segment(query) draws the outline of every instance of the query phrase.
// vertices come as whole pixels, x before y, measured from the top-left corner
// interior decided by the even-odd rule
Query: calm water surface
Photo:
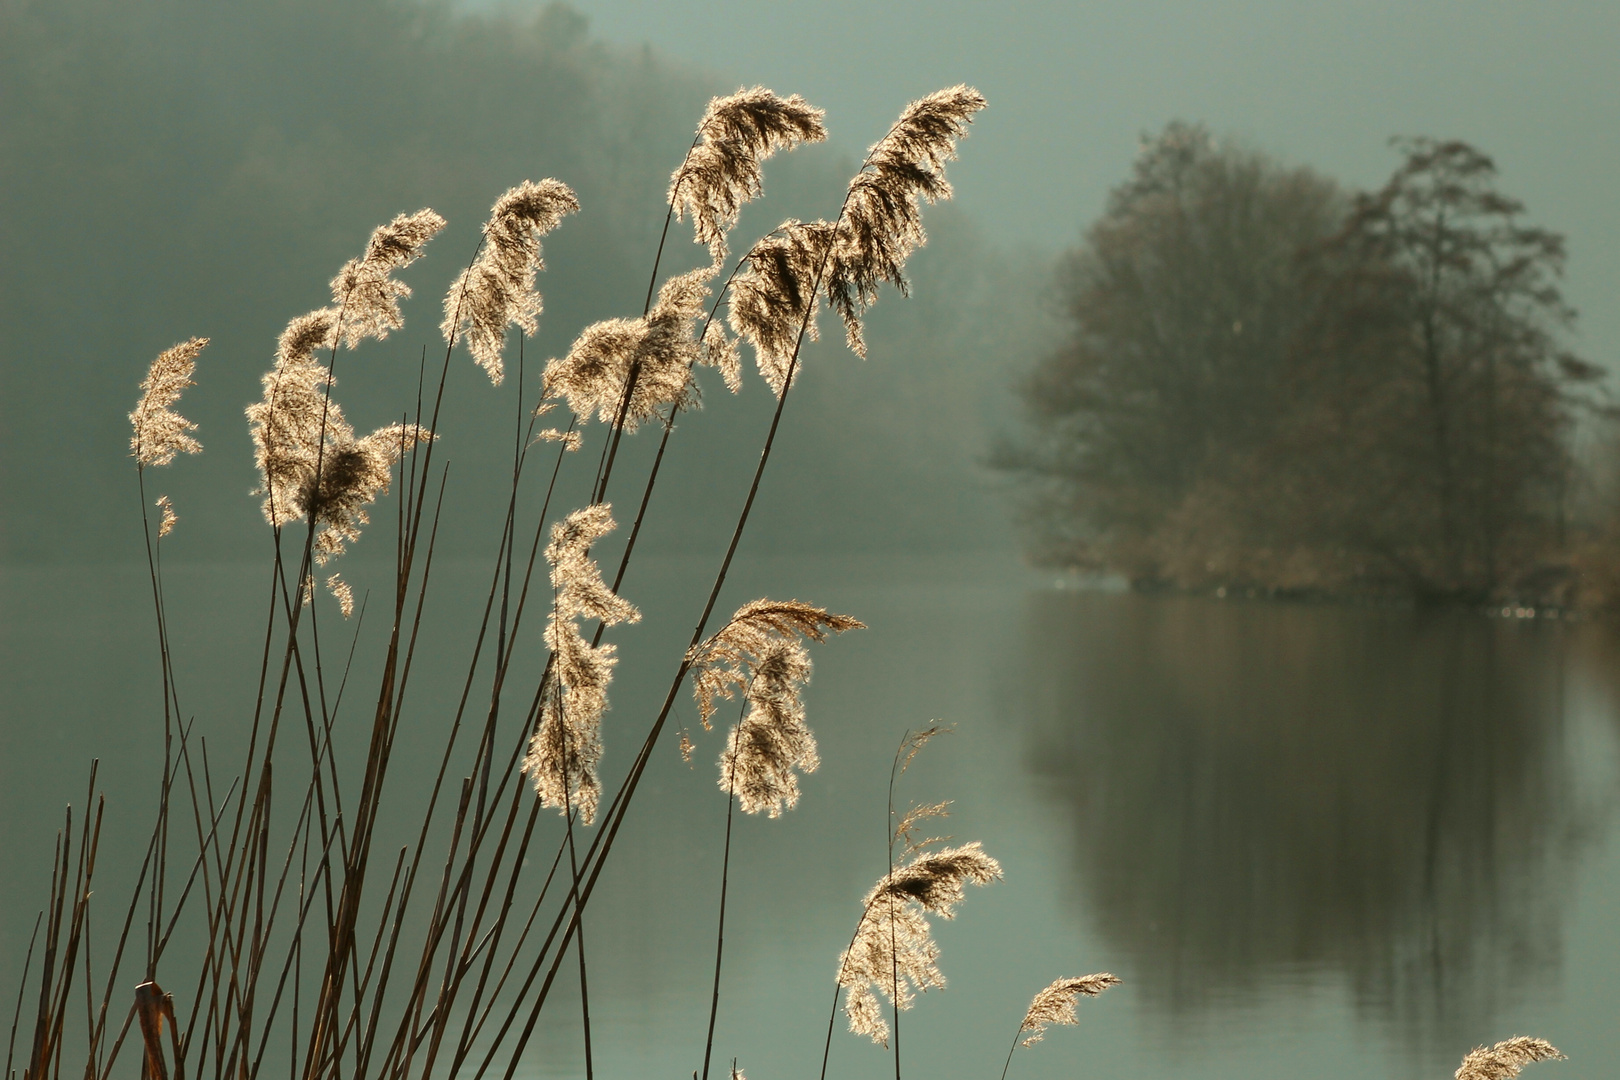
[[[1126,985],[1080,1007],[1082,1023],[1016,1055],[1011,1077],[1448,1077],[1467,1048],[1519,1033],[1544,1035],[1573,1060],[1536,1069],[1550,1080],[1610,1076],[1620,1055],[1620,708],[1620,643],[1602,626],[1391,610],[1148,597],[1067,590],[996,560],[758,560],[740,567],[722,606],[760,595],[794,596],[860,616],[871,629],[818,648],[808,707],[824,760],[792,814],[737,823],[718,1054],[759,1080],[816,1076],[837,956],[854,926],[860,896],[884,869],[884,781],[901,731],[939,719],[956,724],[902,779],[902,799],[955,801],[947,832],[979,841],[1004,864],[1006,880],[970,894],[955,922],[935,923],[949,988],[923,996],[900,1029],[908,1073],[993,1080],[1030,995],[1054,977],[1112,969]],[[144,843],[156,771],[157,695],[144,576],[136,567],[4,570],[3,697],[0,701],[0,982],[9,997],[47,883],[50,844],[64,803],[81,804],[89,759],[100,756],[108,807],[102,886],[112,895]],[[686,698],[676,719],[699,745],[692,765],[661,746],[587,920],[598,1076],[683,1078],[701,1063],[725,805],[714,784],[720,734],[703,733]],[[259,569],[211,564],[175,568],[169,585],[183,699],[216,762],[236,760],[262,636]],[[625,585],[648,619],[620,636],[623,663],[607,725],[607,782],[616,782],[666,684],[701,599],[706,562],[650,560]],[[428,782],[468,653],[470,614],[485,572],[472,564],[443,566],[393,780],[402,806]],[[527,1057],[532,1076],[583,1075],[573,988],[550,1007]],[[892,1076],[891,1058],[839,1028],[830,1076]],[[357,673],[381,628],[361,634]],[[349,691],[360,704],[371,688],[359,673]]]

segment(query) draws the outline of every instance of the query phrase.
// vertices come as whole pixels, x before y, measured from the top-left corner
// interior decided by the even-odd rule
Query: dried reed
[[[594,323],[545,372],[539,402],[518,401],[510,496],[467,676],[413,843],[397,851],[379,907],[373,845],[423,619],[447,474],[433,462],[449,363],[458,343],[498,385],[510,328],[530,336],[538,327],[541,240],[580,205],[559,180],[524,181],[497,199],[470,260],[444,297],[444,360],[434,387],[424,362],[414,399],[397,421],[360,436],[334,396],[337,351],[401,330],[409,287],[398,278],[446,223],[426,208],[383,224],[330,281],[331,303],[289,321],[247,416],[273,552],[259,682],[242,765],[229,784],[217,783],[205,746],[195,759],[174,683],[158,545],[178,520],[167,496],[157,499],[158,523],[146,530],[163,682],[166,755],[156,821],[99,1006],[86,994],[87,1080],[109,1077],[128,1034],[138,1032],[146,1080],[205,1075],[255,1080],[273,1042],[304,1079],[459,1075],[477,1053],[479,1078],[503,1052],[512,1077],[572,941],[579,961],[588,1074],[592,1069],[582,919],[679,690],[690,675],[706,728],[716,699],[741,694],[743,710],[719,757],[720,787],[727,795],[727,833],[705,1077],[718,1007],[733,808],[774,817],[795,805],[819,758],[800,695],[811,670],[805,645],[862,624],[795,601],[747,603],[716,634],[704,636],[760,487],[807,336],[823,299],[842,315],[851,347],[864,351],[858,322],[884,280],[904,288],[904,259],[922,240],[919,204],[949,195],[941,170],[983,99],[961,87],[913,103],[867,156],[833,222],[788,222],[754,245],[715,289],[741,207],[762,193],[763,165],[774,154],[826,138],[820,109],[757,87],[712,100],[669,187],[666,220],[641,316]],[[778,399],[759,460],[709,595],[665,700],[615,795],[602,807],[600,727],[616,657],[604,629],[639,617],[619,592],[678,412],[696,403],[695,367],[715,366],[730,391],[740,388],[742,340]],[[838,980],[857,999],[875,986],[900,1008],[939,978],[924,912],[949,917],[965,884],[999,877],[999,867],[974,844],[934,850],[910,834],[923,808],[902,823],[905,860],[875,886]],[[393,604],[362,758],[341,769],[332,749],[366,604],[339,674],[329,672],[313,573],[359,539],[378,501],[396,489]],[[82,825],[75,871],[71,815],[55,863],[27,1080],[60,1072],[69,990],[81,958],[89,984],[88,914],[100,816]],[[206,340],[196,337],[159,356],[131,416],[137,472],[199,450],[192,425],[173,410]],[[622,435],[656,419],[664,431],[611,585],[590,553],[613,526],[606,495]],[[531,704],[502,726],[502,707],[542,545],[554,592],[543,634],[550,656],[534,683],[517,688]],[[567,455],[592,419],[607,427],[588,506],[550,520],[550,497]],[[523,565],[518,496],[531,447],[555,441],[558,455]],[[561,809],[566,833],[527,914],[518,903],[541,806]],[[669,222],[688,217],[710,264],[656,284]],[[128,999],[114,993],[136,910],[146,906],[145,978]],[[206,945],[197,971],[159,977],[166,948],[180,926],[195,927]],[[197,849],[177,876],[169,868],[171,808],[188,817]],[[544,935],[540,917],[566,847],[568,886]],[[354,586],[335,572],[324,579],[344,618],[357,609]],[[479,674],[489,676],[484,723],[462,725]],[[571,412],[568,424],[535,432],[540,415],[558,403]],[[303,523],[300,554],[283,559],[283,530]],[[579,850],[574,831],[600,819],[604,826]],[[302,727],[302,746],[289,758],[284,733]]]
[[[1110,973],[1097,973],[1080,977],[1059,978],[1037,993],[1026,1012],[1007,1055],[1001,1076],[1005,1080],[1013,1054],[1019,1046],[1029,1046],[1043,1039],[1048,1025],[1077,1025],[1076,1005],[1081,997],[1096,997],[1111,987],[1119,984],[1121,980]]]
[[[1456,1080],[1512,1080],[1519,1075],[1525,1065],[1543,1060],[1562,1060],[1566,1056],[1542,1038],[1516,1036],[1489,1047],[1478,1047],[1465,1056],[1455,1074]]]

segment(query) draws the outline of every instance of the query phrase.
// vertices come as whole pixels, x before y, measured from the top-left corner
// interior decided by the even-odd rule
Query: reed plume
[[[797,94],[783,99],[761,85],[726,96],[712,98],[700,123],[693,148],[671,178],[669,200],[677,218],[693,217],[695,242],[708,245],[715,264],[725,259],[725,236],[736,223],[743,205],[762,194],[762,163],[778,150],[789,150],[802,143],[823,141],[827,135],[822,122],[824,111],[813,107]]]
[[[869,1036],[878,1045],[887,1046],[889,1029],[875,990],[890,999],[897,1009],[909,1009],[916,993],[946,985],[937,963],[939,952],[925,914],[953,919],[955,906],[965,898],[965,884],[986,884],[1001,877],[1000,864],[984,852],[978,841],[961,846],[917,854],[910,862],[885,875],[863,899],[864,909],[851,947],[841,955],[837,983],[847,991],[844,1008],[852,1033]]]
[[[712,729],[709,721],[716,709],[715,698],[732,699],[734,688],[746,688],[765,653],[781,642],[796,642],[801,636],[817,643],[826,641],[828,634],[866,628],[864,624],[850,616],[835,614],[796,600],[776,601],[762,598],[741,606],[721,629],[689,650],[688,659],[693,675],[694,694],[705,729]]]
[[[160,522],[157,536],[161,540],[170,533],[177,522],[178,518],[173,508],[171,499],[166,495],[162,495],[156,500],[155,505],[160,511]]]
[[[550,361],[544,376],[548,393],[562,397],[580,418],[595,413],[603,424],[614,424],[622,414],[622,427],[630,432],[667,404],[686,408],[696,401],[696,387],[691,374],[693,365],[704,359],[704,347],[694,334],[715,268],[708,266],[669,278],[659,290],[657,302],[639,319],[614,318],[586,326],[564,357]]]
[[[246,408],[260,473],[265,520],[276,527],[311,516],[318,531],[313,550],[321,564],[344,552],[346,543],[358,539],[360,526],[370,522],[365,507],[389,490],[393,464],[408,450],[434,436],[416,424],[390,424],[360,439],[329,392],[333,381],[327,368],[293,347],[331,342],[335,326],[335,314],[328,310],[296,318],[282,337],[283,346],[274,368],[263,377],[264,399]]]
[[[554,525],[545,553],[556,597],[544,639],[555,655],[554,689],[545,696],[540,725],[532,738],[523,765],[544,805],[560,807],[565,814],[577,809],[584,824],[592,824],[601,792],[597,769],[601,754],[600,721],[608,706],[607,692],[617,660],[611,644],[592,646],[580,632],[576,619],[583,617],[600,621],[604,625],[640,621],[640,611],[608,588],[589,552],[591,545],[615,527],[609,504],[597,504],[575,511]]]
[[[865,627],[859,620],[799,602],[762,599],[743,605],[721,630],[689,651],[694,692],[703,726],[709,730],[717,696],[729,699],[741,687],[750,710],[731,731],[719,762],[719,787],[730,795],[736,795],[745,813],[766,812],[773,818],[797,804],[800,793],[794,771],[812,772],[820,765],[814,737],[804,721],[805,711],[800,693],[811,672],[811,661],[800,637],[821,643],[831,634]]]
[[[192,386],[196,359],[210,339],[194,337],[165,351],[154,360],[141,384],[142,396],[129,417],[133,430],[129,447],[140,468],[170,464],[177,453],[195,454],[201,452],[202,446],[191,434],[197,427],[171,409],[186,387]]]
[[[275,527],[306,517],[319,532],[314,541],[314,555],[321,564],[342,553],[369,520],[365,507],[389,490],[392,464],[408,450],[434,436],[419,425],[393,424],[358,439],[330,392],[335,381],[318,356],[341,345],[354,349],[365,337],[383,338],[403,323],[397,300],[410,295],[409,288],[389,275],[419,257],[425,244],[445,225],[444,219],[428,208],[396,219],[373,231],[362,257],[348,261],[331,282],[334,305],[293,318],[280,336],[274,365],[262,378],[263,399],[247,407],[266,520]]]
[[[1561,1060],[1566,1058],[1554,1045],[1540,1038],[1516,1036],[1489,1047],[1478,1047],[1465,1056],[1455,1074],[1456,1080],[1511,1080],[1519,1075],[1525,1065],[1544,1060]]]
[[[507,328],[515,324],[527,336],[536,333],[543,300],[535,287],[536,274],[544,268],[540,238],[555,229],[565,215],[580,210],[575,192],[559,181],[549,178],[538,182],[526,181],[504,193],[493,205],[490,217],[483,228],[484,243],[472,264],[452,283],[445,300],[441,332],[451,346],[459,335],[493,384],[499,385],[505,375],[502,354]]]
[[[330,283],[334,305],[341,314],[340,338],[345,347],[353,349],[366,337],[384,339],[390,331],[404,326],[398,301],[411,297],[411,289],[391,276],[393,271],[404,268],[421,256],[424,247],[446,224],[445,219],[432,210],[426,208],[409,215],[402,214],[373,231],[362,256],[345,264]]]
[[[753,246],[744,258],[745,268],[733,279],[727,320],[735,333],[754,347],[757,369],[779,399],[785,394],[793,371],[801,334],[817,339],[816,316],[819,311],[819,278],[833,245],[834,228],[823,221],[806,223],[790,220]]]
[[[577,417],[565,430],[553,427],[539,430],[534,434],[533,443],[546,442],[560,443],[562,452],[575,452],[582,446],[582,434],[576,429]],[[543,399],[550,394],[549,387],[542,381],[542,400],[533,411],[533,418],[538,419],[557,407],[555,403]]]
[[[337,574],[328,575],[326,584],[329,590],[339,603],[342,616],[346,619],[352,615],[354,607],[354,599],[352,587]]]
[[[1081,977],[1059,978],[1038,993],[1034,998],[1021,1023],[1018,1033],[1031,1032],[1020,1044],[1027,1047],[1042,1040],[1048,1025],[1074,1025],[1078,1023],[1076,1005],[1081,997],[1096,997],[1111,987],[1120,984],[1121,980],[1110,973],[1103,972]]]
[[[845,322],[847,345],[860,356],[866,356],[861,320],[866,308],[877,299],[878,285],[889,281],[904,295],[909,291],[903,267],[911,252],[927,240],[921,222],[920,201],[935,202],[950,198],[953,190],[944,175],[945,164],[956,157],[956,143],[965,135],[975,113],[987,106],[984,97],[971,87],[959,84],[910,103],[889,133],[869,150],[866,164],[851,182],[826,283],[829,302]]]
[[[866,353],[861,320],[885,281],[908,293],[904,262],[927,239],[921,224],[921,203],[948,199],[953,192],[943,173],[975,113],[986,106],[985,98],[971,88],[960,84],[910,103],[890,131],[872,149],[848,188],[844,208],[835,223],[788,221],[746,256],[746,268],[733,282],[730,315],[732,330],[755,347],[757,367],[780,398],[796,373],[801,336],[816,337],[815,322],[822,292],[845,324],[847,345],[862,358]]]

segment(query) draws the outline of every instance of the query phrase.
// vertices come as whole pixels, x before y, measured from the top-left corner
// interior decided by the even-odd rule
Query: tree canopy
[[[1175,122],[1150,141],[1064,268],[1062,291],[1071,329],[1062,347],[1039,363],[1023,385],[1029,436],[999,459],[1029,479],[1028,520],[1032,551],[1041,562],[1116,571],[1139,583],[1483,597],[1556,583],[1572,477],[1571,428],[1599,371],[1570,354],[1564,343],[1574,317],[1557,288],[1565,260],[1562,236],[1523,223],[1524,206],[1497,190],[1494,163],[1467,143],[1426,139],[1397,140],[1403,163],[1377,193],[1353,194],[1307,168],[1284,166],[1238,144],[1217,142],[1203,128]]]

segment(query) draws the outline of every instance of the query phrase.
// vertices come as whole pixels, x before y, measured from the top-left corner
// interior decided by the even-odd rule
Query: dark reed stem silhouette
[[[735,754],[727,765],[724,784],[727,795],[727,806],[717,923],[714,973],[701,1079],[708,1080],[720,994],[726,908],[728,892],[732,827],[736,797],[733,793],[736,774],[736,758]],[[738,723],[742,723],[743,713],[740,709]],[[746,702],[741,709],[746,709]]]

